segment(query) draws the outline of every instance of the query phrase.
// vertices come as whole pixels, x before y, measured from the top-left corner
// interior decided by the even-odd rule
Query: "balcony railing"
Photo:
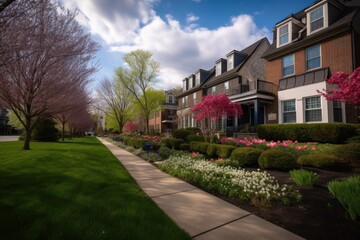
[[[262,93],[275,95],[277,90],[277,86],[274,84],[273,83],[261,80],[257,80],[257,81],[248,82],[250,83],[247,85],[238,85],[238,87],[226,90],[225,93],[225,94],[229,96],[246,93],[251,92],[258,93]]]

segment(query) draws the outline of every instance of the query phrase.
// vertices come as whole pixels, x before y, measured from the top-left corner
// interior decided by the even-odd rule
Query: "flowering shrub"
[[[265,206],[269,205],[271,201],[277,200],[281,200],[285,203],[289,202],[289,199],[301,200],[301,196],[299,192],[294,190],[289,186],[285,185],[281,185],[271,176],[267,172],[258,170],[252,172],[241,169],[234,168],[220,164],[215,164],[210,161],[193,159],[192,155],[197,155],[192,153],[191,155],[175,156],[172,156],[167,160],[159,164],[159,168],[170,174],[199,184],[206,189],[216,191],[224,195],[232,197],[237,197],[249,201],[256,206]],[[222,162],[225,160],[218,160],[217,162]]]
[[[250,147],[254,145],[255,144],[261,144],[266,142],[266,140],[265,139],[247,138],[242,139],[234,138],[225,138],[225,137],[220,139],[221,143],[223,143],[238,146],[246,146]]]

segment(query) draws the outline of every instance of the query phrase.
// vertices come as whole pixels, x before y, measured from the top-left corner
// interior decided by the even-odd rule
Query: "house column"
[[[259,111],[259,104],[257,99],[255,100],[254,101],[254,125],[258,125],[258,119],[259,115],[258,117]]]

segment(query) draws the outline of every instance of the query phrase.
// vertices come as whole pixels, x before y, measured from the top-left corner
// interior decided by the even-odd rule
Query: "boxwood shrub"
[[[257,126],[257,131],[259,138],[263,138],[267,140],[272,140],[276,141],[281,140],[290,140],[302,142],[314,142],[331,143],[338,144],[345,143],[347,139],[355,135],[356,135],[356,130],[360,126],[355,124],[341,123],[320,123],[318,124],[266,124]]]
[[[299,165],[306,166],[316,167],[318,168],[331,169],[336,168],[340,163],[339,158],[332,154],[324,153],[314,153],[316,154],[303,155],[299,157],[297,161]]]
[[[360,143],[347,143],[349,144],[340,145],[335,148],[332,152],[339,158],[346,161],[360,161]]]
[[[234,150],[231,155],[231,159],[237,167],[244,167],[257,166],[258,164],[258,159],[260,155],[263,151],[259,149],[250,147],[239,147]]]
[[[186,137],[192,133],[190,130],[182,129],[178,129],[174,130],[173,134],[173,138],[181,139],[186,140]]]
[[[203,136],[201,135],[196,135],[190,134],[192,135],[188,135],[186,138],[186,140],[190,142],[194,141],[203,142],[205,141]]]
[[[206,154],[207,150],[207,148],[209,144],[205,142],[199,142],[193,141],[195,142],[190,142],[190,150],[196,152],[203,153],[201,154]]]
[[[190,144],[188,143],[183,143],[179,145],[179,149],[185,151],[189,151],[190,149]]]
[[[232,153],[236,148],[235,146],[226,145],[222,144],[216,144],[217,152],[216,150],[216,155],[219,157],[224,158],[228,158],[230,157]]]
[[[297,164],[295,156],[290,153],[284,151],[279,149],[270,149],[261,153],[258,160],[258,163],[260,167],[266,169],[285,170],[289,170],[293,169],[297,167]]]
[[[185,142],[184,141],[183,139],[171,138],[165,138],[167,139],[163,139],[161,143],[163,147],[164,146],[170,148],[174,148],[174,149],[178,150],[180,149],[180,145]]]

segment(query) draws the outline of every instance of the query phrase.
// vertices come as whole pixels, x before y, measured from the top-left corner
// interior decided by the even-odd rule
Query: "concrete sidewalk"
[[[100,138],[99,139],[119,160],[137,182],[142,189],[172,220],[187,232],[193,239],[200,240],[217,240],[224,239],[228,240],[237,239],[264,239],[268,240],[272,239],[276,240],[283,239],[304,239],[296,235],[233,205],[203,191],[183,181],[169,175],[165,173],[138,157]]]

